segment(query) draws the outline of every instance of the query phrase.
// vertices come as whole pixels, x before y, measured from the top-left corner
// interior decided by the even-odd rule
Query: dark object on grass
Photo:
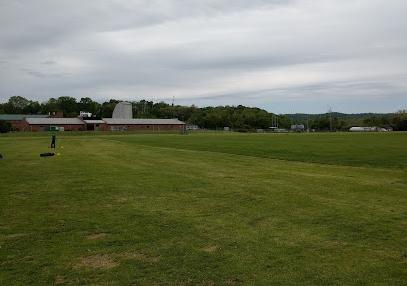
[[[53,133],[51,140],[51,148],[55,149],[56,147],[56,137]]]
[[[54,153],[49,152],[45,153],[41,153],[40,156],[40,157],[44,157],[53,156],[56,154]]]
[[[3,157],[1,153],[0,155],[0,159],[3,159]]]

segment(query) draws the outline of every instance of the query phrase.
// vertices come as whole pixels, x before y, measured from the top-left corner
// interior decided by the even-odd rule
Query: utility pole
[[[328,110],[330,118],[330,132],[332,132],[332,110],[331,106],[328,106],[329,109]]]
[[[175,118],[175,110],[174,106],[175,96],[173,96],[172,101],[172,114],[173,112],[172,117]]]

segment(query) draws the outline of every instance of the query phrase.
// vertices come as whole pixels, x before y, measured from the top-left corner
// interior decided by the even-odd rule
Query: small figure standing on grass
[[[56,147],[56,136],[57,135],[53,134],[51,140],[51,148],[55,149]]]

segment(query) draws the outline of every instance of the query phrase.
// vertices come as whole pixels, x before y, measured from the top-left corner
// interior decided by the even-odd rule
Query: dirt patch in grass
[[[3,237],[4,239],[8,239],[12,240],[20,238],[27,236],[29,235],[26,233],[13,233],[15,234],[11,234],[5,235]],[[0,235],[0,239],[2,238]]]
[[[210,245],[206,246],[200,249],[203,251],[208,253],[212,253],[218,250],[218,246],[214,245]]]
[[[61,285],[65,283],[66,281],[65,282],[65,277],[60,275],[57,275],[55,278],[55,283],[53,284],[57,285]]]
[[[116,201],[119,203],[124,203],[128,202],[128,198],[123,197],[119,197],[119,199],[118,197]]]
[[[91,234],[86,236],[86,239],[91,240],[100,240],[104,239],[107,235],[106,233],[94,233],[96,234]]]
[[[82,268],[101,269],[109,269],[118,266],[118,263],[111,257],[107,255],[94,255],[92,256],[88,256],[80,258],[76,265],[75,264],[74,268]]]
[[[125,260],[137,260],[142,262],[151,263],[156,263],[160,261],[160,257],[158,256],[151,256],[141,252],[128,252],[120,254],[120,257]]]
[[[226,281],[226,285],[242,285],[243,283],[244,282],[240,279],[236,277],[232,278],[231,278]]]

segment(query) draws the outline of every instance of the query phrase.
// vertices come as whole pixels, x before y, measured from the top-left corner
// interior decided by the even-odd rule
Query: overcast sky
[[[101,102],[107,99],[170,101],[175,97],[175,104],[216,105],[239,105],[258,106],[277,113],[310,112],[315,113],[326,112],[330,105],[334,111],[349,112],[391,112],[407,107],[407,0],[144,0],[113,0],[109,1],[59,0],[0,0],[0,101],[5,101],[14,94],[41,101],[58,96],[90,97]]]

